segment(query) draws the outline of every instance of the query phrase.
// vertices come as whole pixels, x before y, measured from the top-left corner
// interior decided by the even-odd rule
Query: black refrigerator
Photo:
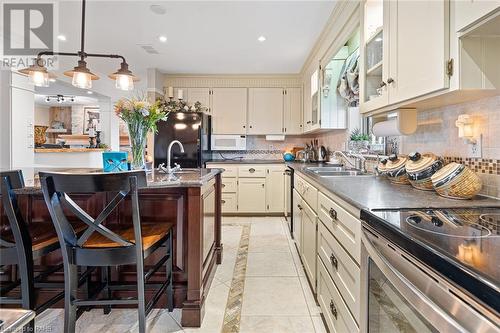
[[[210,148],[211,122],[211,116],[205,114],[200,112],[176,112],[169,114],[167,121],[160,121],[158,124],[158,131],[155,135],[154,146],[154,163],[155,167],[162,163],[167,164],[167,149],[169,144],[174,140],[180,141],[184,147],[184,153],[181,153],[180,147],[177,145],[172,146],[171,166],[173,167],[175,162],[183,168],[203,168],[206,160],[211,158]]]

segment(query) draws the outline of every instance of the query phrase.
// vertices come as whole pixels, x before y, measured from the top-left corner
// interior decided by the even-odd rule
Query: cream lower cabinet
[[[266,211],[266,185],[265,178],[240,178],[238,181],[238,211],[248,213],[261,213]]]
[[[317,228],[317,215],[307,203],[304,203],[303,209],[302,220],[302,238],[301,251],[303,264],[307,275],[310,280],[313,287],[314,292],[316,292],[316,284],[313,282],[316,281],[316,261],[317,251],[316,247],[317,241],[316,242]]]
[[[304,203],[302,198],[295,188],[293,191],[293,200],[294,206],[292,207],[293,223],[293,236],[296,246],[298,250],[299,254],[302,253],[302,215],[303,207]]]
[[[278,166],[270,166],[266,168],[266,212],[280,212],[284,211],[285,203],[285,166],[280,165]]]
[[[285,207],[285,172],[286,166],[283,164],[264,165],[266,164],[253,165],[247,164],[225,164],[207,163],[207,168],[220,168],[225,169],[222,175],[222,214],[252,213],[263,214],[283,214]]]
[[[360,213],[358,209],[351,206],[330,193],[324,192],[316,185],[301,174],[295,173],[293,195],[294,202],[293,211],[294,230],[293,236],[306,273],[330,331],[344,333],[359,332],[359,324],[361,313],[360,294],[361,274],[359,265],[361,245],[361,222],[357,217]]]

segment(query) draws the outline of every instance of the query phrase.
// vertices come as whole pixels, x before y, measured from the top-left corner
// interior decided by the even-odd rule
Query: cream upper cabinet
[[[458,1],[454,1],[455,27],[455,31],[461,31],[480,20],[494,11],[500,9],[500,0],[460,0]]]
[[[246,134],[247,114],[247,88],[212,88],[212,120],[213,134]]]
[[[267,212],[283,212],[285,203],[285,172],[286,166],[282,165],[276,166],[271,166],[266,169],[266,208]]]
[[[302,88],[285,88],[284,103],[284,111],[283,115],[284,121],[284,134],[292,135],[301,134],[303,133],[302,106]]]
[[[390,9],[389,56],[389,75],[385,80],[389,90],[389,104],[395,103],[448,88],[449,84],[449,77],[446,71],[446,63],[449,58],[449,0],[431,0],[409,1],[399,0],[389,2]]]
[[[249,88],[249,95],[248,134],[257,135],[281,134],[283,129],[283,114],[284,92],[283,88]]]
[[[266,212],[266,178],[239,178],[238,183],[238,211],[246,213],[262,213]]]
[[[364,3],[362,12],[360,82],[360,106],[361,112],[370,112],[394,104],[449,88],[449,78],[446,65],[449,58],[450,34],[449,30],[450,18],[450,8],[449,0],[424,0],[420,1],[388,0],[368,0]]]
[[[197,102],[200,102],[203,106],[208,108],[209,114],[211,105],[210,100],[211,95],[210,94],[211,92],[209,88],[201,88],[195,87],[197,88],[188,88],[187,91],[187,99],[188,104],[193,104]]]
[[[389,104],[389,98],[386,80],[388,76],[389,72],[389,2],[382,0],[366,0],[362,7],[360,55],[360,111],[365,112],[374,110]]]

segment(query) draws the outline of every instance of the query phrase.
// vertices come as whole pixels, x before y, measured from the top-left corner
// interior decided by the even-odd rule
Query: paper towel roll
[[[392,119],[390,120],[379,122],[377,123],[373,126],[372,131],[374,135],[379,137],[392,136],[399,136],[404,135],[399,131],[398,124],[398,120],[396,119]]]

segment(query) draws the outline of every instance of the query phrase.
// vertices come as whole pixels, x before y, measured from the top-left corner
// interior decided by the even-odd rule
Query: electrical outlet
[[[467,156],[471,158],[482,158],[482,135],[480,135],[475,144],[468,144],[468,152]]]

